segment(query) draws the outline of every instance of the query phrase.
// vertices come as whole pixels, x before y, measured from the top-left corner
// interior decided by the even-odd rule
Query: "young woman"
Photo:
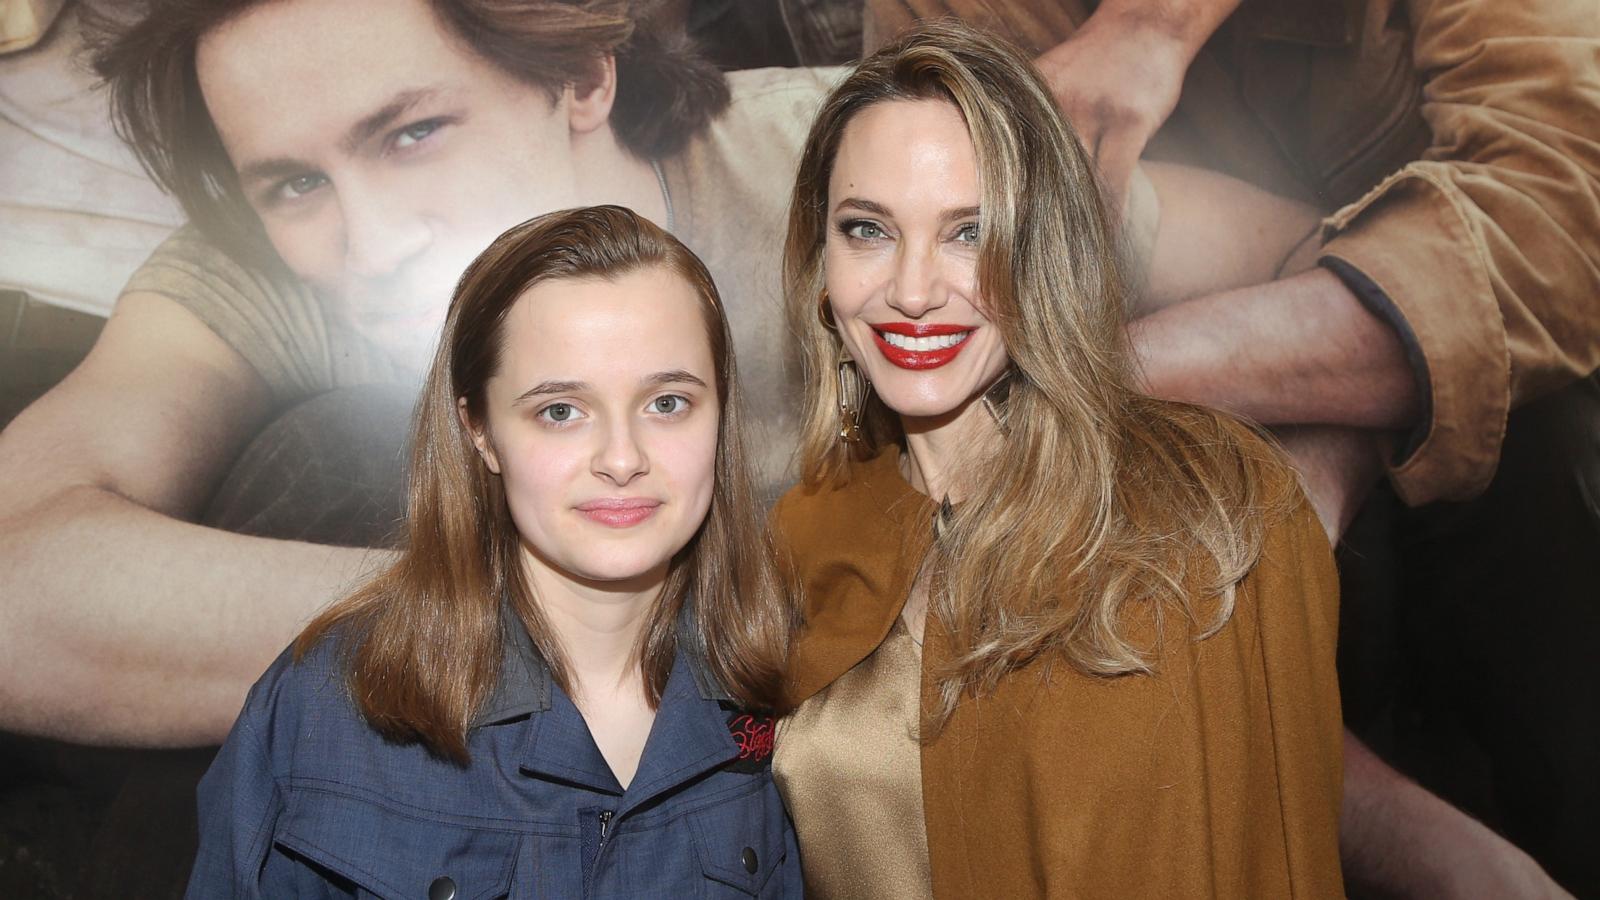
[[[804,591],[805,626],[790,665],[796,712],[781,725],[775,771],[796,825],[809,892],[821,897],[1340,897],[1337,845],[1341,732],[1334,664],[1337,583],[1325,536],[1283,460],[1247,427],[1213,410],[1153,400],[1137,392],[1121,317],[1125,288],[1092,169],[1025,57],[960,25],[924,25],[866,60],[833,91],[814,122],[797,175],[785,258],[788,309],[807,372],[801,485],[782,498],[773,517]]]
[[[259,681],[200,791],[201,843],[189,896],[582,897],[799,895],[798,859],[770,774],[771,727],[788,627],[741,444],[734,357],[720,299],[703,264],[676,239],[626,209],[598,206],[546,215],[511,229],[470,266],[457,290],[415,420],[406,539],[391,568],[319,617]]]

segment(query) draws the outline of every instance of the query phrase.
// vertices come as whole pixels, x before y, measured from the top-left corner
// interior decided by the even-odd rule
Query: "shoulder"
[[[864,548],[863,538],[879,538],[909,530],[922,532],[932,505],[905,482],[898,470],[898,447],[890,446],[871,459],[851,464],[845,476],[812,484],[802,482],[781,495],[770,514],[770,523],[780,545],[797,556],[814,556],[832,551],[847,555]]]
[[[820,524],[832,518],[829,514],[830,500],[836,499],[832,490],[800,483],[787,490],[776,502],[769,513],[768,524],[782,564],[791,570],[791,574],[807,569],[807,564],[819,552]]]
[[[1300,477],[1281,447],[1269,435],[1226,413],[1211,411],[1214,432],[1229,452],[1214,462],[1213,469],[1229,469],[1237,473],[1239,489],[1231,492],[1237,499],[1234,515],[1259,536],[1259,551],[1240,588],[1259,597],[1291,595],[1337,608],[1338,579],[1329,538],[1306,493]]]
[[[1136,461],[1163,472],[1159,478],[1139,478],[1140,516],[1169,528],[1190,529],[1197,539],[1187,542],[1198,565],[1187,567],[1207,597],[1221,584],[1232,584],[1237,605],[1232,618],[1235,629],[1251,634],[1254,623],[1281,619],[1286,606],[1298,606],[1328,621],[1336,616],[1338,581],[1328,538],[1287,456],[1271,437],[1232,415],[1203,407],[1159,401],[1147,408],[1145,457]]]
[[[309,287],[279,263],[252,265],[235,258],[191,225],[185,225],[163,241],[129,280],[122,293],[149,293],[169,299],[189,312],[239,354],[264,379],[281,405],[338,387],[386,380],[394,374],[380,349],[362,334],[340,321]]]
[[[731,99],[729,109],[722,117],[722,121],[737,122],[746,116],[764,120],[776,113],[802,113],[802,117],[796,122],[785,123],[792,128],[797,123],[801,134],[809,130],[811,120],[827,94],[849,69],[838,67],[810,68],[809,67],[755,69],[730,73],[728,77]]]
[[[729,73],[728,80],[731,96],[729,107],[667,164],[669,169],[695,193],[719,188],[723,192],[745,193],[776,202],[786,200],[794,169],[813,118],[841,70],[804,68],[770,68]]]
[[[290,756],[308,731],[336,731],[357,734],[369,730],[349,694],[341,644],[336,636],[329,635],[316,643],[296,660],[293,646],[284,650],[250,689],[235,730],[251,732],[271,757]]]
[[[848,498],[841,487],[833,485],[809,485],[801,483],[790,488],[781,495],[770,512],[770,524],[782,540],[789,543],[811,531],[816,522],[829,518],[831,512],[848,504]]]
[[[1322,606],[1327,618],[1335,621],[1339,588],[1338,573],[1331,545],[1325,529],[1291,470],[1283,486],[1287,499],[1282,509],[1265,515],[1260,558],[1246,580],[1260,596],[1291,594]]]
[[[315,300],[309,289],[282,268],[247,265],[231,256],[192,225],[183,225],[161,242],[131,279],[127,291],[144,290],[182,298],[194,295],[238,302],[296,301],[314,304]]]
[[[1255,558],[1234,589],[1234,610],[1227,629],[1249,646],[1259,647],[1271,669],[1274,663],[1298,669],[1291,677],[1302,680],[1323,669],[1330,679],[1337,640],[1340,596],[1339,576],[1330,541],[1295,472],[1287,465],[1266,470],[1258,495],[1262,498],[1255,528],[1259,540]]]
[[[1250,577],[1271,580],[1287,577],[1330,576],[1330,586],[1336,588],[1337,580],[1329,538],[1305,490],[1300,476],[1280,446],[1269,436],[1227,414],[1217,413],[1218,419],[1235,446],[1235,463],[1250,488],[1246,493],[1249,505],[1240,510],[1240,514],[1258,518],[1261,538],[1260,554]]]
[[[1191,524],[1226,517],[1247,531],[1270,530],[1295,517],[1294,512],[1306,502],[1300,479],[1282,448],[1268,432],[1229,413],[1204,406],[1145,398],[1136,409],[1134,438],[1128,442],[1124,473],[1138,485],[1133,495],[1144,510],[1169,510]]]
[[[714,164],[728,171],[745,173],[764,182],[775,181],[781,185],[780,193],[785,196],[811,124],[829,91],[843,72],[832,68],[771,68],[730,73],[731,102],[725,113],[714,122],[702,141],[692,146],[706,165]]]

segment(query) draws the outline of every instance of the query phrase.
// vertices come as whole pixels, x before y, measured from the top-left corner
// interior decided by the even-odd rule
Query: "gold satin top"
[[[920,748],[915,733],[919,717],[921,649],[898,617],[884,641],[867,657],[779,723],[773,765],[775,780],[794,821],[802,860],[807,896],[821,900],[877,900],[881,898],[933,898],[922,794]]]

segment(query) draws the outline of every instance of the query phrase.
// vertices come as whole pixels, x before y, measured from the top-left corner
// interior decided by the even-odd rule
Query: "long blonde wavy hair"
[[[1007,674],[1038,660],[1062,659],[1083,673],[1108,677],[1152,671],[1156,651],[1132,637],[1131,618],[1156,622],[1175,610],[1201,639],[1221,629],[1233,613],[1235,588],[1260,557],[1265,520],[1290,502],[1282,459],[1246,425],[1212,409],[1151,399],[1137,391],[1123,314],[1126,290],[1112,224],[1089,158],[1059,114],[1045,85],[1020,51],[955,22],[935,22],[912,30],[866,59],[830,93],[811,128],[799,165],[784,256],[787,315],[800,344],[805,378],[801,467],[807,485],[848,482],[851,465],[905,439],[897,416],[874,397],[863,408],[862,442],[840,443],[837,368],[846,351],[817,314],[825,299],[822,260],[832,165],[846,127],[861,110],[885,102],[933,99],[953,103],[964,117],[975,150],[981,193],[981,233],[977,274],[982,311],[1004,339],[1013,368],[1003,411],[1005,434],[994,453],[967,462],[958,475],[965,492],[929,552],[930,614],[948,631],[955,652],[941,673],[932,724],[940,728],[963,696],[985,693]]]

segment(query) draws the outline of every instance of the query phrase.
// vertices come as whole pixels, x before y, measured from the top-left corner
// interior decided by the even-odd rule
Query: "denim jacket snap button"
[[[741,854],[741,860],[744,867],[748,873],[753,874],[758,870],[758,858],[756,852],[750,847],[745,847]]]
[[[455,900],[457,893],[456,883],[449,876],[440,876],[432,881],[428,890],[428,900]]]

